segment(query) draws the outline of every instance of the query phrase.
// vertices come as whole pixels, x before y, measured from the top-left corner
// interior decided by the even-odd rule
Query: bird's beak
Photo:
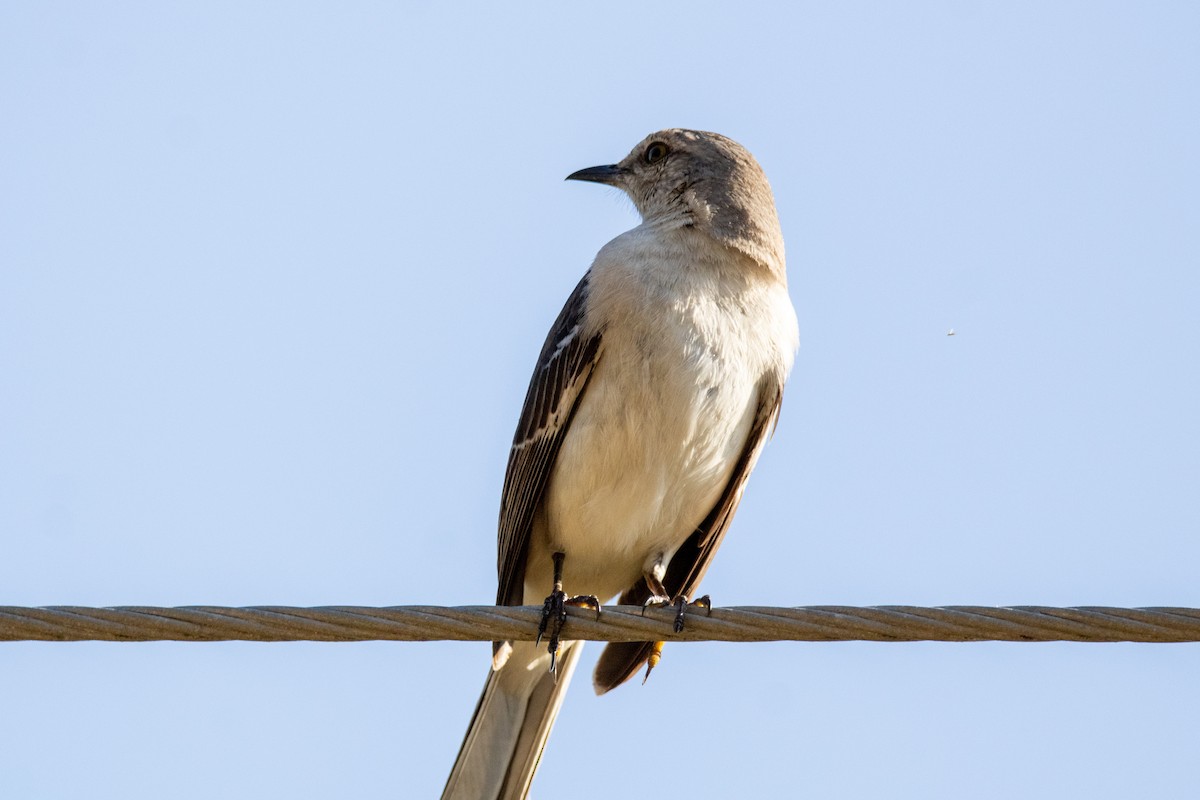
[[[595,182],[613,186],[617,186],[626,173],[625,169],[617,165],[605,165],[581,169],[567,176],[565,180],[575,180]]]

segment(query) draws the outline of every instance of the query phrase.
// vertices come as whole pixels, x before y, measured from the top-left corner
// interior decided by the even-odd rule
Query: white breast
[[[564,577],[567,593],[595,594],[605,600],[633,585],[655,558],[671,556],[715,505],[747,440],[756,407],[759,383],[769,373],[784,379],[795,348],[795,317],[782,284],[747,279],[742,256],[725,252],[723,262],[712,263],[713,248],[690,254],[686,232],[667,238],[635,229],[604,247],[593,265],[588,316],[605,320],[602,356],[561,448],[533,538],[526,580],[529,603],[546,594],[550,553],[566,552]]]

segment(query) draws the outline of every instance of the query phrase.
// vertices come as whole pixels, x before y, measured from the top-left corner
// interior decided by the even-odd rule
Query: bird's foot
[[[651,606],[664,607],[674,606],[676,610],[676,615],[673,626],[674,632],[679,633],[685,628],[685,612],[687,608],[702,608],[706,610],[707,615],[711,616],[712,605],[710,596],[706,595],[689,602],[685,596],[670,598],[658,595],[653,595],[643,604],[643,615],[646,608]],[[661,653],[661,646],[656,652]]]
[[[567,620],[566,607],[571,606],[591,608],[595,611],[598,619],[601,612],[601,604],[595,595],[584,595],[569,597],[563,591],[556,589],[545,599],[535,644],[539,644],[544,637],[548,639],[548,651],[551,657],[549,671],[557,676],[557,654],[559,649],[561,632]]]
[[[707,616],[711,616],[712,605],[710,595],[704,595],[690,602],[684,597],[680,597],[676,598],[673,604],[676,608],[676,616],[673,626],[674,632],[679,633],[685,628],[685,610],[689,608],[701,608],[705,610]]]
[[[690,602],[683,595],[673,599],[665,596],[653,595],[643,604],[643,615],[646,608],[653,606],[662,608],[675,606],[676,612],[673,628],[676,633],[681,632],[685,625],[685,613],[687,608],[703,608],[709,616],[712,608],[710,595],[705,595]],[[660,662],[665,642],[657,641],[652,643],[650,652],[646,662],[647,666],[643,681],[643,686],[648,679],[651,672]]]
[[[643,604],[642,613],[643,617],[647,608],[654,607],[660,608],[672,605],[673,601],[669,596],[654,594],[647,598]]]

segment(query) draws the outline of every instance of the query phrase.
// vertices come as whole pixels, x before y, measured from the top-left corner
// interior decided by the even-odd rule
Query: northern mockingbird
[[[622,604],[679,601],[677,625],[730,524],[748,478],[778,416],[784,383],[798,346],[797,321],[787,292],[783,241],[770,187],[759,165],[741,145],[719,134],[672,128],[650,135],[618,164],[579,170],[567,178],[605,184],[625,190],[642,216],[642,223],[604,245],[556,320],[539,355],[510,452],[499,517],[497,605],[545,604],[543,625],[550,647],[524,642],[496,643],[491,672],[443,794],[443,800],[524,799],[582,648],[582,642],[558,642],[566,602],[597,604],[619,594]],[[593,679],[597,694],[605,693],[656,660],[662,643],[610,643],[601,654]],[[563,587],[584,597],[567,599]]]

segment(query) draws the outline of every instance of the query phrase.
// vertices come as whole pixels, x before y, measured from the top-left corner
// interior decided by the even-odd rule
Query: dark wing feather
[[[667,568],[663,583],[670,597],[691,597],[707,570],[727,530],[742,497],[746,482],[778,418],[782,397],[782,384],[771,378],[760,387],[756,413],[745,445],[733,469],[728,483],[717,503],[689,539],[673,556]],[[608,644],[601,654],[594,673],[594,686],[597,693],[602,694],[621,684],[638,672],[649,656],[653,645],[649,642],[619,642]],[[642,605],[651,595],[651,591],[643,578],[621,595],[619,602],[624,605]]]
[[[584,321],[589,275],[585,275],[567,301],[549,333],[532,377],[511,449],[502,493],[498,538],[498,605],[518,605],[522,603],[525,562],[535,513],[542,500],[560,445],[600,355],[601,331],[584,338]]]

